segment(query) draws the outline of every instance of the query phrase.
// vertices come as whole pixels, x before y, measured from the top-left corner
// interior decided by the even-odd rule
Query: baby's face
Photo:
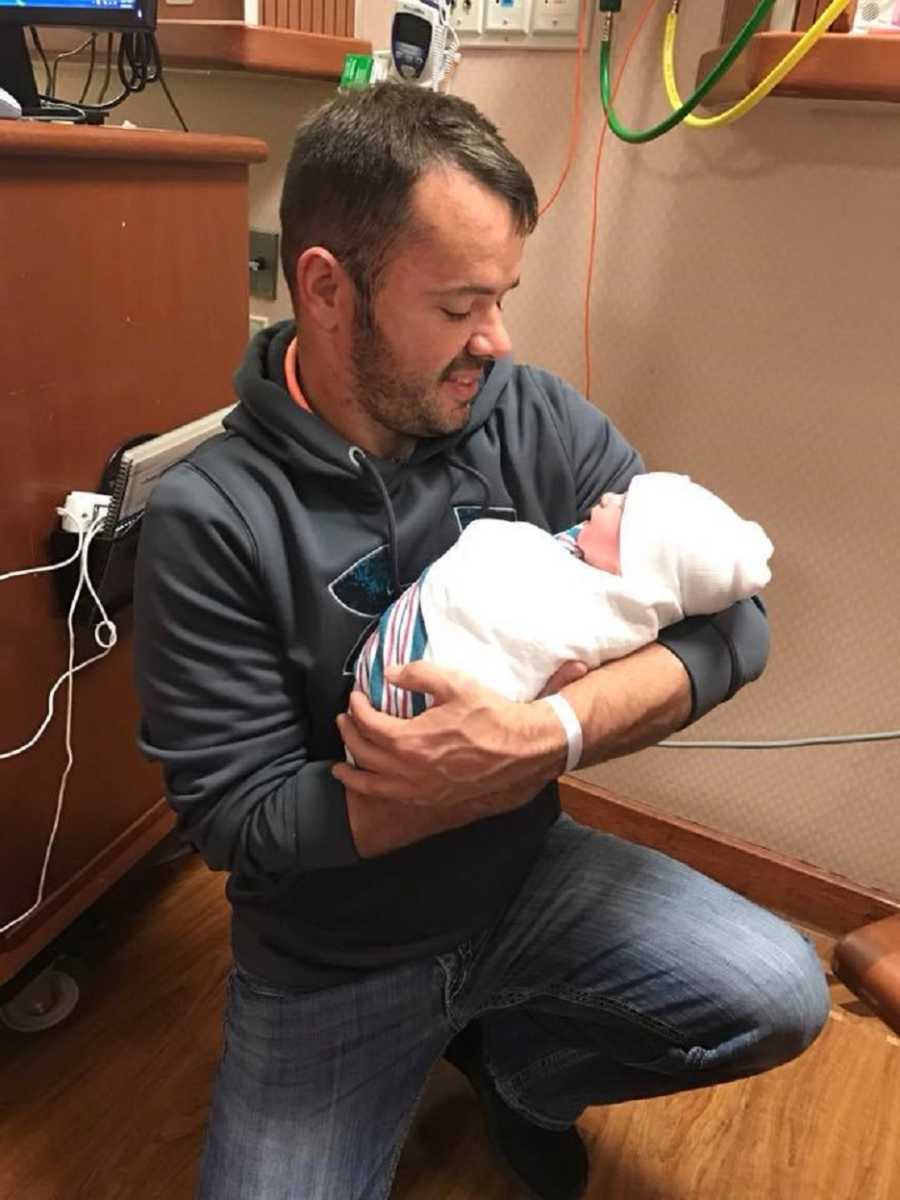
[[[613,493],[606,493],[601,498],[600,503],[591,510],[589,521],[585,523],[577,539],[577,544],[589,565],[614,574],[620,574],[619,541],[619,533],[625,496]]]

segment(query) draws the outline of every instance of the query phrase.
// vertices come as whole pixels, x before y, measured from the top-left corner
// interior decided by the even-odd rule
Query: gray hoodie
[[[576,524],[605,490],[622,491],[643,466],[639,456],[600,412],[552,374],[500,359],[487,374],[465,429],[448,437],[422,440],[403,464],[366,455],[292,401],[284,385],[283,359],[294,325],[285,322],[257,334],[235,379],[239,403],[226,420],[226,431],[171,468],[157,484],[143,521],[135,586],[136,681],[144,712],[139,742],[145,754],[162,762],[180,830],[213,869],[229,871],[234,956],[243,967],[276,983],[311,989],[337,983],[364,971],[446,951],[495,920],[516,895],[559,811],[556,785],[549,785],[528,805],[371,860],[359,859],[350,835],[343,789],[329,771],[345,755],[334,719],[346,707],[356,656],[388,601],[453,543],[467,523],[479,515],[529,521],[553,533]],[[691,676],[694,720],[761,673],[769,646],[763,606],[753,599],[713,617],[691,618],[665,630],[660,639],[681,659]]]

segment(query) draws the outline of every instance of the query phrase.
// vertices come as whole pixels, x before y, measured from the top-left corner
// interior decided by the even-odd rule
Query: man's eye
[[[471,316],[471,310],[462,313],[444,308],[442,310],[449,319],[457,321],[461,321]]]

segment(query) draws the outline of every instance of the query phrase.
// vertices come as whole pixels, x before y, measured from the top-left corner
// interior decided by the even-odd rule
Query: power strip
[[[106,516],[112,499],[111,495],[82,491],[73,491],[67,494],[63,507],[59,510],[62,528],[72,533],[86,532],[98,518]]]

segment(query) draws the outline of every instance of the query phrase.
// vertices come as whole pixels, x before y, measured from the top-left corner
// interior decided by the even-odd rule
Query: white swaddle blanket
[[[743,520],[724,502],[685,476],[654,473],[634,478],[627,494],[620,532],[621,576],[601,571],[569,553],[555,537],[530,524],[481,519],[469,525],[456,544],[431,566],[421,583],[420,602],[427,638],[423,659],[470,674],[509,699],[532,700],[563,661],[580,660],[592,668],[628,654],[655,639],[660,629],[686,616],[717,612],[763,588],[769,581],[772,545],[758,524]]]

